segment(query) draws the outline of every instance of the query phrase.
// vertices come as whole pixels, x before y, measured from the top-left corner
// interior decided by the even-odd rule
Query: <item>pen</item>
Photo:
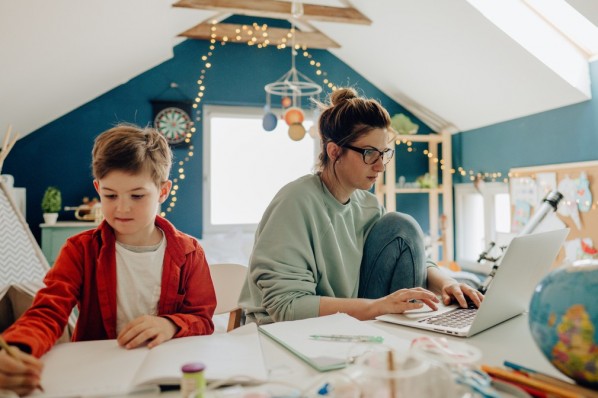
[[[19,360],[14,354],[4,339],[0,335],[0,348],[4,349],[10,357],[15,358],[13,359]],[[37,388],[41,391],[43,392],[44,390],[41,385],[38,385]]]
[[[509,361],[503,361],[504,366],[512,369],[522,373],[526,375],[531,378],[538,380],[561,387],[566,388],[584,395],[589,398],[598,398],[598,391],[594,391],[584,387],[565,381],[556,378],[542,373],[532,369],[514,363]]]
[[[310,338],[316,340],[330,341],[347,342],[352,342],[375,343],[382,343],[384,339],[380,336],[362,335],[348,335],[332,334],[330,335],[310,335]]]

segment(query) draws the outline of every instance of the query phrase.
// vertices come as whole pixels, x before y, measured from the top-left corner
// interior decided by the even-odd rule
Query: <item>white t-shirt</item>
[[[157,315],[157,307],[160,295],[163,264],[166,245],[166,240],[162,232],[162,238],[159,244],[152,246],[131,246],[116,242],[117,303],[117,318],[116,331],[118,335],[123,327],[132,320],[142,315]]]

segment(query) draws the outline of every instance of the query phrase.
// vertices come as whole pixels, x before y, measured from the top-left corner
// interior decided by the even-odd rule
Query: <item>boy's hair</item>
[[[92,174],[95,179],[101,179],[112,171],[117,170],[137,174],[145,171],[149,171],[153,181],[159,187],[161,183],[168,180],[172,163],[172,152],[166,140],[156,129],[147,127],[143,128],[130,124],[120,124],[96,136],[92,153]]]

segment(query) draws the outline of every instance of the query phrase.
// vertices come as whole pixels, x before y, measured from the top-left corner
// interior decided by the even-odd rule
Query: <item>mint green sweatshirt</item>
[[[250,260],[248,277],[239,300],[240,306],[246,310],[247,321],[262,324],[278,321],[294,320],[319,316],[320,296],[347,298],[356,298],[358,291],[360,267],[366,238],[373,225],[386,211],[369,191],[355,190],[347,204],[340,204],[321,181],[319,175],[307,175],[288,184],[279,191],[266,210],[256,232],[255,244]]]

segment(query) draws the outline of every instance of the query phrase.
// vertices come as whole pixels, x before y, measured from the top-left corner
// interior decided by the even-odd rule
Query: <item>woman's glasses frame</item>
[[[343,147],[352,150],[361,154],[365,164],[370,165],[375,164],[381,157],[385,166],[392,158],[394,154],[394,150],[389,148],[384,149],[386,150],[381,151],[375,148],[359,148],[346,144],[341,147]]]

